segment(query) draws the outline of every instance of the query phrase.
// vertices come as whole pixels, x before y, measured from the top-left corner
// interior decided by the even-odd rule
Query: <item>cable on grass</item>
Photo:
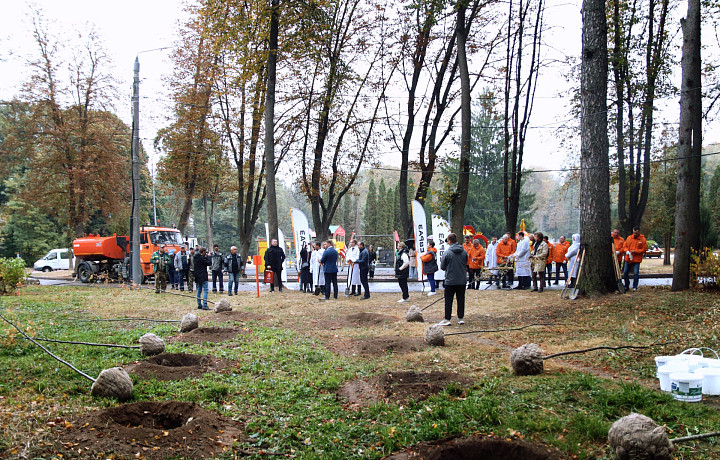
[[[67,366],[74,371],[94,383],[96,382],[96,379],[84,373],[75,367],[71,364],[57,356],[23,331],[19,327],[13,323],[0,313],[0,317],[6,322],[13,327],[24,337],[36,345],[52,357],[63,364]]]
[[[88,342],[72,341],[65,341],[52,339],[42,338],[35,337],[35,340],[40,341],[55,343],[68,344],[82,345],[115,348],[136,349],[140,349],[140,346],[134,346],[114,344],[92,343]]]

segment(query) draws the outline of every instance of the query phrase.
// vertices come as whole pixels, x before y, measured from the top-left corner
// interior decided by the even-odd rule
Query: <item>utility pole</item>
[[[130,265],[129,278],[137,285],[141,284],[143,275],[141,267],[140,254],[140,226],[139,222],[140,204],[140,192],[139,188],[140,176],[139,153],[139,86],[140,82],[139,73],[139,61],[137,55],[134,65],[133,93],[132,96],[132,112],[133,117],[132,128],[131,158],[132,164],[131,172],[132,180],[132,205],[130,221]]]

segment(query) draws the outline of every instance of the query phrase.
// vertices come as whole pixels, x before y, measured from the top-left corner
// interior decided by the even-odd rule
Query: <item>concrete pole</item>
[[[130,269],[130,276],[134,284],[141,284],[143,275],[141,267],[140,252],[140,192],[139,188],[140,178],[139,145],[139,86],[140,82],[139,73],[139,61],[137,56],[134,65],[134,78],[133,83],[132,106],[133,113],[131,155],[132,161],[132,206],[130,222],[130,243],[131,253],[130,260],[131,264]]]

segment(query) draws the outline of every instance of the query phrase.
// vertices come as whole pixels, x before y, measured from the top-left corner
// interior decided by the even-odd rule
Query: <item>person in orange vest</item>
[[[467,252],[469,255],[473,247],[472,240],[472,235],[465,235],[464,238],[463,249]],[[466,267],[467,272],[468,286],[472,280],[471,271],[469,267],[470,266]]]
[[[633,227],[633,233],[626,238],[623,248],[625,261],[623,276],[626,290],[629,290],[629,273],[631,269],[633,272],[633,291],[637,291],[639,279],[639,269],[644,255],[648,248],[644,235],[640,234],[640,230],[638,226]]]
[[[620,230],[616,228],[612,231],[611,236],[612,238],[616,256],[619,263],[622,264],[624,253],[623,249],[625,241],[620,235]]]
[[[497,245],[496,252],[498,265],[504,265],[508,263],[508,257],[515,253],[517,246],[515,241],[511,239],[509,234],[507,232]],[[506,289],[511,288],[514,280],[514,274],[512,269],[506,271],[502,278],[502,288]]]
[[[555,263],[555,268],[556,278],[554,284],[557,285],[559,284],[560,276],[560,271],[563,270],[564,274],[564,280],[567,281],[568,274],[566,252],[570,246],[570,242],[566,240],[564,235],[560,237],[558,243],[554,246],[554,250],[552,256]]]
[[[479,289],[480,282],[476,280],[476,275],[480,275],[484,262],[486,252],[479,239],[474,239],[469,252],[468,253],[468,268],[470,272],[470,281],[468,285],[468,289]]]
[[[552,266],[554,246],[549,240],[548,236],[544,235],[543,240],[547,245],[549,250],[546,261],[546,275],[545,277],[549,286],[550,280],[552,276]]]

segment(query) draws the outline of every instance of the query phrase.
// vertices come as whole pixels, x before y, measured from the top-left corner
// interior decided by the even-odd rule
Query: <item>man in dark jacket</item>
[[[445,279],[444,283],[445,287],[444,295],[445,303],[445,319],[438,324],[442,326],[451,326],[450,322],[452,311],[453,296],[457,297],[457,305],[458,325],[464,324],[465,293],[467,278],[467,267],[468,255],[461,245],[457,245],[457,237],[453,232],[447,235],[447,241],[450,246],[444,253],[441,263],[441,269],[445,271]]]
[[[180,291],[184,291],[184,280],[188,277],[189,265],[188,254],[184,245],[183,245],[178,253],[174,256],[174,264],[176,272],[176,279],[180,287]],[[189,289],[191,290],[191,286],[189,284]]]
[[[212,280],[212,292],[215,293],[217,292],[216,281],[219,280],[219,289],[220,293],[224,292],[223,270],[224,262],[224,257],[223,253],[219,251],[219,247],[216,243],[213,246],[213,251],[210,255],[211,264]]]
[[[228,285],[228,296],[233,296],[233,284],[234,286],[234,292],[237,296],[239,285],[239,278],[244,266],[244,262],[239,254],[237,254],[237,246],[231,246],[231,253],[226,256],[225,265],[227,268],[229,282]]]
[[[205,248],[201,247],[198,254],[195,255],[193,262],[196,287],[196,296],[198,309],[209,310],[207,306],[208,290],[208,268],[211,264],[210,259],[206,256],[207,252]],[[203,296],[203,302],[201,305],[201,292]]]
[[[273,292],[275,283],[277,282],[279,291],[282,292],[282,287],[281,273],[283,269],[283,263],[285,259],[285,254],[282,248],[278,244],[278,240],[273,239],[270,246],[265,253],[264,259],[265,261],[266,270],[272,270],[274,273],[273,285],[270,286],[270,291]]]
[[[361,284],[365,292],[364,296],[360,299],[370,299],[368,277],[370,264],[369,257],[369,253],[365,246],[364,242],[360,241],[358,244],[359,250],[359,257],[356,263],[359,268],[359,272]],[[360,291],[356,294],[359,295]]]
[[[323,268],[325,283],[325,297],[320,298],[320,300],[329,300],[330,296],[330,287],[332,283],[334,294],[334,298],[338,299],[338,291],[337,274],[338,272],[337,263],[339,255],[332,241],[328,240],[326,243],[327,247],[323,253],[320,263]]]

